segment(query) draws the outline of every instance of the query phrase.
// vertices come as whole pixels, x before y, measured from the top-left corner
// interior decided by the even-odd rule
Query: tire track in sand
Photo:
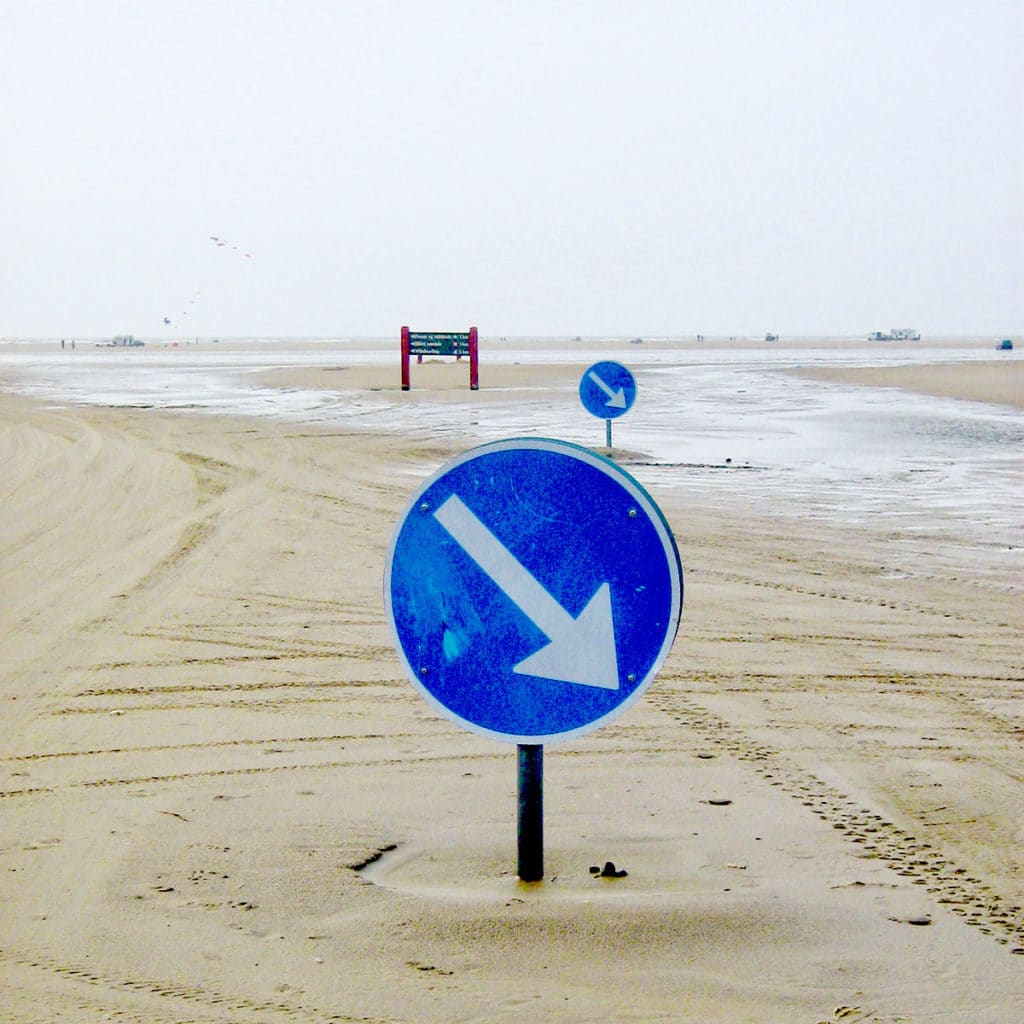
[[[0,758],[0,763],[19,763],[63,759],[89,758],[107,756],[120,756],[128,754],[210,750],[228,748],[251,748],[293,746],[327,743],[339,743],[380,739],[403,739],[418,738],[424,735],[423,731],[411,732],[390,732],[386,733],[353,733],[316,736],[248,738],[189,743],[107,748],[67,751],[53,751],[16,755]]]
[[[247,998],[195,984],[109,973],[91,966],[66,962],[46,954],[29,955],[0,947],[0,963],[47,975],[53,980],[66,983],[71,992],[91,989],[90,998],[103,1004],[96,1009],[104,1013],[135,1020],[144,1018],[124,1015],[141,1012],[149,1014],[139,1003],[157,998],[172,1006],[175,1020],[197,1020],[192,1014],[202,1012],[208,1021],[259,1022],[270,1020],[301,1021],[313,1024],[397,1024],[396,1019],[359,1016],[325,1010],[301,1002]],[[18,1018],[11,1018],[9,1024],[20,1024]],[[188,1018],[179,1017],[182,1012],[190,1014]],[[21,1018],[26,1022],[39,1018]]]
[[[199,780],[303,772],[335,771],[356,766],[418,770],[425,764],[497,761],[507,756],[503,750],[493,752],[468,754],[463,751],[418,756],[414,762],[403,756],[354,756],[347,760],[337,760],[239,767],[123,777],[110,777],[67,782],[52,786],[37,786],[18,789],[0,790],[0,799],[49,796],[75,790],[176,783]]]
[[[1014,627],[1009,623],[992,623],[960,610],[951,610],[930,606],[914,601],[849,592],[849,588],[809,586],[775,580],[755,579],[746,574],[726,571],[700,569],[699,574],[719,581],[821,599],[847,601],[854,604],[932,616],[937,619],[951,620],[975,627],[984,626],[997,629]]]
[[[869,808],[863,806],[765,744],[757,742],[685,694],[660,691],[649,694],[649,699],[662,711],[693,729],[703,740],[750,766],[764,779],[798,801],[850,841],[929,893],[935,900],[1002,945],[1011,946],[1014,953],[1024,954],[1024,907],[1009,904],[979,878],[975,877],[944,854]]]

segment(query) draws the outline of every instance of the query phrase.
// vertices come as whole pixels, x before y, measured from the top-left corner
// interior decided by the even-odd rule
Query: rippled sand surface
[[[216,413],[159,401],[154,387],[144,409],[75,401],[58,392],[62,368],[44,394],[24,366],[2,371],[20,394],[0,394],[0,1016],[10,1021],[1011,1021],[1024,1003],[1024,782],[1020,510],[948,492],[943,479],[982,489],[944,445],[975,452],[991,477],[1000,463],[1000,439],[1020,429],[1019,413],[913,396],[897,410],[873,388],[814,382],[751,366],[636,360],[641,397],[661,412],[617,424],[613,453],[655,495],[676,534],[687,584],[680,634],[661,676],[635,707],[610,726],[545,752],[546,881],[524,886],[515,877],[515,751],[439,719],[403,677],[386,628],[380,580],[393,525],[419,480],[477,440],[514,423],[603,441],[603,422],[567,411],[583,361],[548,352],[535,365],[509,363],[473,396],[453,363],[414,367],[414,390],[404,397],[385,357],[349,368],[320,347],[308,366],[251,365],[211,373],[207,396],[239,386],[260,406]],[[929,485],[920,488],[876,421],[901,422]],[[657,390],[690,374],[701,382],[673,437],[670,402]],[[871,465],[906,476],[902,508]],[[304,407],[269,415],[275,392]],[[875,409],[859,436],[847,411]],[[610,860],[627,874],[610,879],[590,870]],[[137,380],[122,373],[122,392],[135,405]],[[1009,460],[1000,487],[1021,487]]]

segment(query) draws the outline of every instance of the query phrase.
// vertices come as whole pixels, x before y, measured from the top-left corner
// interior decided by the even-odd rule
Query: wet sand
[[[515,749],[462,731],[430,710],[401,674],[384,620],[380,582],[390,533],[416,483],[463,446],[433,439],[148,410],[61,408],[0,394],[0,626],[5,639],[0,667],[0,1015],[6,1021],[385,1021],[917,1021],[1008,1022],[1024,1004],[1024,718],[1020,552],[1008,552],[1003,580],[936,558],[910,536],[775,518],[771,509],[660,486],[656,495],[676,533],[687,581],[682,627],[665,669],[640,704],[601,731],[546,750],[546,881],[524,886],[515,877]],[[578,374],[573,365],[502,370],[511,389],[552,387]],[[442,366],[422,366],[418,384],[461,406],[472,394]],[[392,367],[350,373],[354,388],[396,387]],[[611,859],[627,876],[596,879],[589,869]],[[326,381],[346,371],[309,371]]]

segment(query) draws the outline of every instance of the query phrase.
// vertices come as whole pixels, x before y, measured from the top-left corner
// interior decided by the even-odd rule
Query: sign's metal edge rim
[[[522,744],[551,744],[562,743],[595,730],[617,717],[637,702],[656,677],[668,656],[678,634],[684,595],[684,574],[673,532],[666,518],[648,491],[629,473],[613,461],[583,446],[557,439],[542,437],[517,437],[486,443],[467,450],[447,461],[417,488],[404,507],[393,531],[386,556],[383,586],[387,623],[394,647],[410,681],[431,706],[449,720],[478,735],[504,742]],[[654,524],[667,557],[672,585],[671,628],[666,630],[665,637],[648,673],[627,698],[602,717],[570,731],[543,736],[523,736],[489,730],[456,714],[433,695],[420,681],[404,650],[396,628],[391,598],[391,580],[393,559],[403,525],[424,494],[433,484],[459,466],[489,452],[521,448],[552,451],[575,457],[616,478],[642,505]]]

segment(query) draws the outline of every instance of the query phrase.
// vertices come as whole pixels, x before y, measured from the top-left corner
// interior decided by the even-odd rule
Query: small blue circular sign
[[[629,410],[635,402],[637,390],[636,382],[630,370],[624,366],[614,361],[602,361],[591,366],[584,372],[579,385],[580,399],[586,410],[595,416],[605,419],[617,418]]]
[[[551,743],[585,733],[617,716],[640,697],[664,662],[676,635],[682,607],[683,577],[672,531],[651,497],[632,477],[610,461],[574,444],[548,439],[510,439],[472,449],[447,464],[417,490],[398,523],[386,563],[383,597],[395,645],[411,681],[434,707],[465,728],[499,740],[528,744]]]

